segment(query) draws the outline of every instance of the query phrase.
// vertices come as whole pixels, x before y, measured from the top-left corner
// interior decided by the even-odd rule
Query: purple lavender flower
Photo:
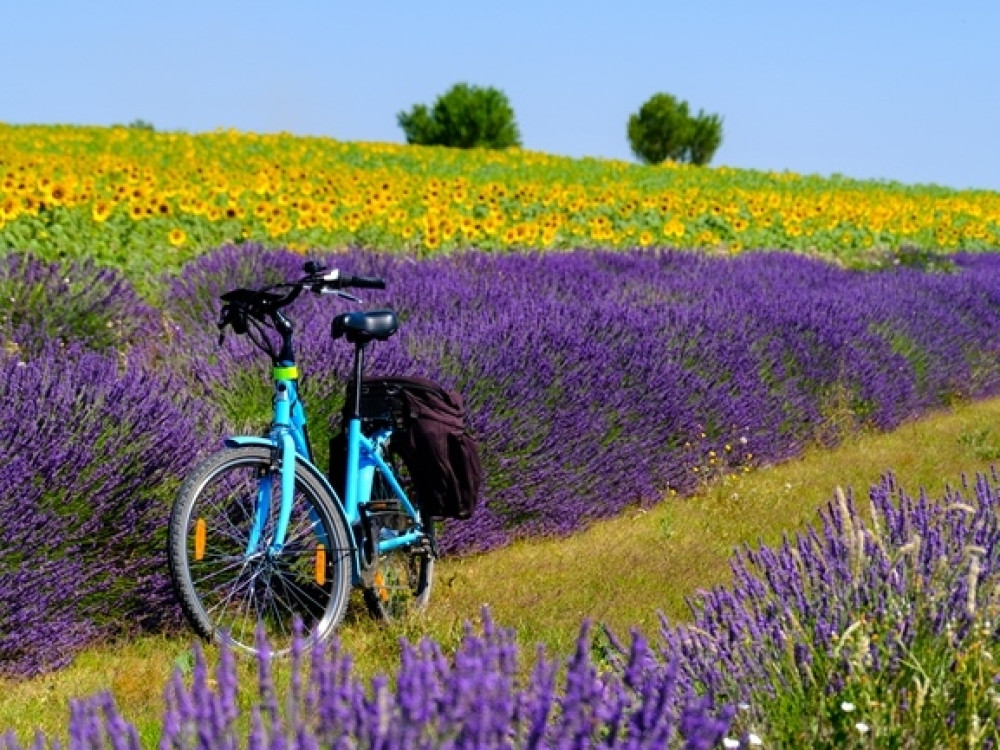
[[[938,503],[922,493],[915,498],[904,493],[890,474],[871,491],[871,513],[863,520],[850,493],[838,496],[821,516],[820,525],[785,539],[780,546],[740,550],[733,560],[733,585],[701,593],[693,602],[693,622],[689,625],[662,628],[665,652],[680,656],[685,681],[711,691],[724,701],[753,705],[757,721],[766,722],[766,707],[782,695],[814,692],[816,701],[834,700],[858,678],[859,670],[871,671],[891,694],[895,679],[905,686],[915,658],[927,658],[928,648],[959,655],[975,636],[988,614],[1000,567],[1000,525],[996,511],[1000,501],[998,476],[980,476],[964,485],[971,498],[952,490]]]
[[[438,645],[426,639],[415,645],[404,643],[401,664],[391,684],[387,676],[377,676],[367,686],[353,674],[351,663],[335,640],[314,649],[307,678],[297,673],[302,663],[294,662],[292,681],[305,691],[307,710],[300,710],[299,696],[293,686],[285,710],[279,709],[268,657],[259,662],[258,700],[253,707],[248,748],[376,747],[391,750],[399,748],[647,748],[705,748],[715,746],[728,729],[734,712],[729,707],[718,709],[708,696],[696,696],[679,686],[677,662],[663,662],[637,635],[630,649],[630,676],[598,671],[590,656],[590,627],[582,627],[576,654],[568,664],[562,685],[554,679],[559,667],[540,652],[533,675],[522,685],[518,653],[512,631],[498,627],[485,611],[480,635],[469,626],[453,657],[445,659]],[[176,675],[169,685],[169,710],[160,749],[234,747],[237,712],[230,704],[236,699],[207,687],[203,654],[197,650],[193,681],[187,688]],[[215,680],[220,686],[232,681],[232,662],[224,657]]]

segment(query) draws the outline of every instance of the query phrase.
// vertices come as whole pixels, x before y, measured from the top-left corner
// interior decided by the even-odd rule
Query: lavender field
[[[315,257],[350,272],[386,276],[389,289],[368,295],[367,305],[396,307],[404,323],[399,335],[373,352],[371,372],[424,374],[464,392],[480,442],[487,477],[483,500],[472,520],[443,527],[442,548],[449,556],[494,549],[521,537],[570,534],[594,520],[691,492],[706,478],[795,457],[810,444],[832,445],[856,429],[891,429],[932,408],[1000,393],[1000,255],[959,253],[944,272],[902,267],[878,272],[847,271],[799,255],[759,252],[728,258],[668,250],[503,255],[470,253],[424,260],[356,251]],[[187,264],[176,277],[163,278],[157,304],[142,299],[116,273],[84,263],[57,266],[14,254],[0,261],[5,409],[0,480],[0,670],[15,677],[58,669],[96,638],[176,627],[163,554],[166,511],[183,472],[229,430],[262,429],[269,410],[268,362],[233,335],[217,346],[217,296],[228,288],[296,277],[304,258],[298,253],[229,246]],[[762,699],[773,708],[789,690],[812,695],[825,708],[848,697],[860,665],[906,674],[909,638],[974,647],[987,585],[970,585],[995,575],[995,487],[984,481],[975,487],[976,502],[947,497],[943,506],[902,498],[889,484],[874,503],[882,525],[866,531],[848,502],[835,506],[823,528],[779,550],[748,552],[737,563],[739,585],[704,598],[693,630],[665,627],[663,647],[609,645],[606,666],[631,696],[599,710],[602,721],[641,721],[643,700],[675,701],[661,732],[703,726],[754,727],[764,720]],[[340,405],[339,380],[350,353],[328,337],[331,316],[343,309],[328,298],[308,298],[293,308],[314,445],[324,445]],[[497,700],[539,717],[546,691],[534,684],[527,698],[499,692]],[[935,593],[936,620],[925,623],[917,591]],[[493,631],[472,650],[503,649],[504,635]],[[963,573],[952,582],[942,581],[941,556]],[[872,622],[882,622],[877,638],[855,644]],[[810,674],[776,659],[788,651]],[[673,691],[650,697],[643,680]],[[439,665],[440,658],[422,650],[416,660]],[[518,732],[534,727],[522,712]],[[761,648],[776,654],[762,665]],[[708,691],[712,705],[694,698]]]

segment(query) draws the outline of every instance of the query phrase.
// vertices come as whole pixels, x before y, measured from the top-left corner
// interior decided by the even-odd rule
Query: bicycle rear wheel
[[[424,611],[429,602],[434,574],[433,525],[430,519],[424,519],[423,525],[427,538],[424,544],[401,547],[379,555],[371,585],[366,585],[363,590],[365,601],[372,616],[386,622],[401,620],[412,614]],[[382,472],[376,469],[373,481],[371,497],[365,509],[372,535],[384,539],[411,530],[416,522],[403,509]],[[417,507],[418,501],[407,464],[401,455],[388,446],[384,457],[412,503]]]
[[[301,619],[308,646],[328,636],[342,620],[352,587],[351,537],[326,488],[302,467],[297,467],[292,510],[284,545],[280,550],[271,549],[280,505],[280,472],[270,448],[249,446],[224,450],[204,460],[182,484],[172,510],[169,527],[168,556],[171,576],[182,608],[195,630],[206,639],[226,640],[244,651],[257,653],[257,632],[261,629],[273,654],[290,650],[295,617]],[[262,494],[271,496],[269,512],[257,514]],[[252,549],[251,534],[256,521],[261,534]]]

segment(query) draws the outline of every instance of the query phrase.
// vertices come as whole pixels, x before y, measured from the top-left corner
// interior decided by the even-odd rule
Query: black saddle
[[[348,312],[338,315],[333,319],[331,332],[334,339],[345,337],[350,343],[364,345],[374,340],[385,341],[397,331],[399,326],[398,318],[394,310],[381,310]]]

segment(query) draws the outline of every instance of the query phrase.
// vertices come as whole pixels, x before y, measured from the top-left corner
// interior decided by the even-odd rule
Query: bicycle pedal
[[[438,552],[436,542],[432,537],[425,535],[410,548],[413,555],[427,555],[436,560],[439,556]]]

